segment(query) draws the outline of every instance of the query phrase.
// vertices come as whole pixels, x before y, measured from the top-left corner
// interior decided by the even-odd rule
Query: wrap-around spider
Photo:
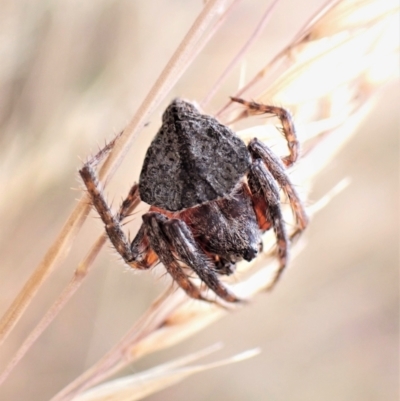
[[[218,276],[232,274],[238,261],[255,259],[262,248],[261,235],[272,227],[276,235],[279,266],[271,286],[278,280],[287,263],[290,242],[281,212],[279,186],[285,193],[295,217],[297,233],[304,230],[308,220],[302,204],[285,171],[285,167],[291,166],[298,158],[299,146],[290,114],[285,109],[232,98],[236,102],[244,104],[250,112],[274,114],[280,119],[290,154],[281,160],[262,142],[255,138],[247,145],[229,128],[210,116],[201,114],[193,104],[180,99],[173,100],[163,114],[162,125],[147,151],[140,176],[138,189],[141,200],[151,205],[149,212],[142,216],[143,222],[134,240],[130,243],[121,228],[121,221],[129,210],[137,186],[132,188],[119,213],[113,213],[105,200],[95,169],[101,158],[113,147],[111,143],[84,165],[80,172],[94,206],[105,224],[106,231],[114,247],[129,266],[140,269],[149,269],[160,260],[174,280],[190,297],[207,300],[201,289],[191,281],[187,269],[192,270],[208,288],[225,301],[232,302],[240,301],[220,281]]]

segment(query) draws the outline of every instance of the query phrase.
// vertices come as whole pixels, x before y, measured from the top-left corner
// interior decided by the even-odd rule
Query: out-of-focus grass
[[[396,271],[398,181],[396,117],[397,91],[391,87],[381,95],[381,102],[343,153],[334,160],[316,185],[311,197],[316,200],[344,176],[352,177],[352,186],[313,221],[307,238],[309,245],[272,296],[262,297],[251,307],[227,317],[190,342],[163,354],[164,359],[173,352],[179,355],[222,338],[230,351],[262,345],[264,352],[262,357],[191,380],[152,399],[184,399],[189,391],[193,400],[219,395],[219,399],[239,397],[290,399],[395,399],[397,374],[396,339],[397,300]],[[86,157],[89,149],[123,127],[153,82],[201,7],[201,3],[169,2],[166,10],[157,2],[138,3],[103,1],[79,3],[68,1],[50,5],[44,2],[6,2],[2,13],[3,61],[1,69],[1,163],[0,180],[3,190],[0,200],[2,273],[1,308],[3,312],[40,259],[74,205],[75,193],[68,188],[78,186],[75,172],[80,163],[76,156]],[[46,399],[97,359],[119,338],[148,305],[164,282],[153,275],[123,273],[123,269],[108,249],[96,263],[96,269],[85,285],[12,375],[0,391],[5,399]],[[174,90],[174,94],[193,99],[202,98],[253,23],[257,20],[260,4],[254,2],[232,16],[230,24],[219,33]],[[70,277],[73,269],[102,227],[92,218],[80,235],[78,243],[63,269],[58,269],[2,349],[2,360],[7,361],[30,329]],[[284,1],[262,38],[247,58],[249,77],[285,43],[318,4],[311,2],[303,14]],[[116,203],[137,176],[144,151],[158,125],[155,115],[108,189]],[[231,78],[210,107],[220,104],[236,89],[237,74]],[[135,365],[137,370],[156,363],[155,356]]]

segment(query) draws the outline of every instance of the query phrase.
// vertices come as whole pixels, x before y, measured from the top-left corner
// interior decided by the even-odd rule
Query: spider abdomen
[[[174,212],[193,207],[225,196],[230,193],[246,173],[251,163],[250,154],[244,142],[228,127],[220,123],[213,117],[201,114],[193,104],[180,99],[175,99],[165,111],[163,117],[163,123],[147,151],[140,176],[139,183],[140,198],[147,203]]]

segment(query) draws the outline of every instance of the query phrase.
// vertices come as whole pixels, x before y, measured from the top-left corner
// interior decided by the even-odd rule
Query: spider
[[[100,160],[112,149],[112,142],[84,165],[79,172],[84,182],[93,205],[104,222],[106,231],[114,247],[128,265],[138,269],[149,269],[160,261],[177,284],[192,298],[211,301],[190,278],[190,270],[196,273],[199,279],[220,298],[228,302],[237,302],[241,300],[221,283],[219,276],[233,274],[237,261],[252,261],[262,251],[262,234],[272,228],[276,235],[279,266],[270,288],[276,283],[287,265],[290,241],[282,215],[279,188],[285,193],[295,217],[297,234],[306,228],[308,219],[301,201],[284,169],[296,162],[299,154],[299,146],[291,116],[285,109],[232,98],[247,107],[248,113],[269,113],[277,116],[282,124],[282,130],[288,145],[289,155],[281,159],[274,154],[270,148],[256,138],[252,139],[247,146],[230,128],[220,123],[213,117],[203,114],[190,102],[180,99],[173,100],[163,114],[161,127],[148,149],[143,164],[138,185],[134,186],[118,213],[113,213],[105,199],[95,169]],[[137,189],[141,200],[150,205],[150,210],[142,216],[143,223],[131,244],[121,229],[121,222],[136,201]]]

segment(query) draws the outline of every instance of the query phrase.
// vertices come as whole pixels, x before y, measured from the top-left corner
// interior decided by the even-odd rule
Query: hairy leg
[[[257,159],[252,165],[250,169],[248,182],[252,193],[254,194],[255,204],[261,196],[265,200],[262,204],[265,208],[266,220],[271,223],[277,239],[279,266],[273,281],[270,285],[271,289],[279,279],[287,264],[289,253],[289,239],[286,232],[286,229],[281,210],[279,190],[271,173],[266,168],[260,159]]]
[[[296,220],[297,229],[296,234],[304,230],[308,224],[308,217],[306,213],[302,202],[289,178],[281,161],[267,146],[256,138],[254,138],[248,145],[249,150],[255,160],[261,159],[273,177],[285,193],[288,198]]]
[[[219,280],[216,272],[216,268],[212,260],[207,257],[203,250],[199,247],[187,225],[182,220],[172,219],[165,222],[163,226],[164,230],[167,235],[172,246],[178,256],[187,266],[191,268],[206,285],[209,288],[221,298],[228,302],[237,302],[240,300],[237,298],[225,288]]]
[[[181,267],[174,256],[171,249],[171,245],[168,238],[162,228],[168,219],[167,217],[159,213],[151,212],[142,216],[146,229],[147,236],[148,236],[151,248],[154,250],[158,257],[165,267],[167,271],[176,282],[190,297],[201,300],[208,300],[201,293],[200,289],[195,286],[190,280]]]
[[[283,163],[288,167],[295,163],[299,155],[300,145],[296,135],[295,128],[292,117],[289,111],[283,108],[275,106],[266,105],[250,101],[247,101],[239,98],[231,97],[233,101],[240,103],[247,107],[250,112],[259,113],[265,113],[272,114],[276,116],[280,119],[282,126],[282,131],[284,135],[288,145],[289,151],[289,155],[283,158]]]
[[[121,221],[130,214],[135,207],[139,204],[140,200],[138,189],[136,184],[131,188],[127,197],[122,203],[119,211],[115,215],[105,200],[102,186],[98,178],[95,168],[113,148],[117,136],[114,140],[109,143],[92,158],[83,165],[79,172],[86,187],[92,203],[100,216],[105,226],[106,231],[114,247],[126,262],[130,263],[134,258],[130,245],[121,227]]]

